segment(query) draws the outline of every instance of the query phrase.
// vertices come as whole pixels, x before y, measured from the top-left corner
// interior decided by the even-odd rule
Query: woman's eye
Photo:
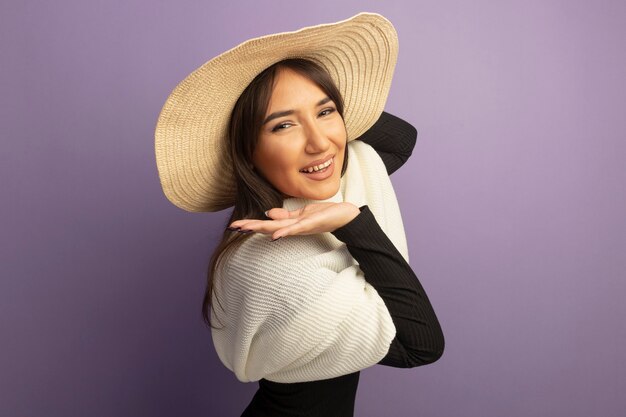
[[[275,131],[282,130],[285,126],[289,126],[291,124],[287,123],[280,123],[272,129],[272,132],[277,132]]]
[[[329,109],[325,109],[319,114],[323,116],[330,114],[336,110],[333,108],[327,108]]]
[[[284,122],[279,124],[272,128],[272,132],[276,132],[280,130],[283,130],[288,127],[292,124],[288,122]],[[336,109],[334,108],[329,108],[322,110],[319,115],[322,116],[326,116],[336,111]]]

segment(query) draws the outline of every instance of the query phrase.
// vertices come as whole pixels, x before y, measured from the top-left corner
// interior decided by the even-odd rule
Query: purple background
[[[0,176],[2,187],[0,257],[0,415],[13,417],[124,416],[238,416],[256,390],[256,383],[242,384],[219,361],[199,314],[208,259],[228,213],[191,214],[168,203],[159,186],[152,137],[160,108],[175,85],[203,62],[251,37],[341,20],[365,10],[388,16],[399,32],[400,52],[387,110],[410,121],[420,132],[413,157],[392,177],[404,218],[412,264],[434,304],[447,338],[445,355],[433,365],[407,370],[376,366],[362,372],[356,407],[356,416],[526,417],[533,416],[623,416],[626,409],[626,325],[626,222],[625,117],[626,95],[626,3],[622,1],[392,1],[236,2],[119,0],[97,1],[3,1],[0,11],[0,121],[1,131]]]

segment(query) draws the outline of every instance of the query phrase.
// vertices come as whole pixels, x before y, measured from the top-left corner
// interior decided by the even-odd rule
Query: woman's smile
[[[300,171],[304,175],[309,179],[320,181],[324,180],[332,176],[334,172],[334,158],[332,158],[326,163],[321,165],[322,167],[316,166],[317,169],[311,168],[305,172]]]

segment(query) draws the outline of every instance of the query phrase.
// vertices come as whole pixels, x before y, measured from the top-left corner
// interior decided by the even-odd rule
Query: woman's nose
[[[306,140],[306,151],[309,153],[318,153],[326,151],[330,145],[330,141],[328,137],[324,131],[316,122],[313,122],[308,124],[305,130]]]

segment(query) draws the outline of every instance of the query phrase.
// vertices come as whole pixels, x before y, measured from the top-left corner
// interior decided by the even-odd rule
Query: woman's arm
[[[391,344],[387,355],[378,363],[389,366],[407,368],[433,363],[442,356],[444,348],[444,335],[429,299],[414,272],[381,228],[368,206],[359,207],[360,213],[350,222],[332,232],[335,237],[345,243],[350,253],[358,263],[365,276],[365,280],[373,286],[384,301],[396,328],[396,335]]]
[[[387,112],[383,112],[377,122],[361,136],[356,139],[364,142],[372,146],[380,156],[384,163],[387,169],[388,175],[390,175],[402,166],[408,159],[411,155],[415,145],[417,136],[417,130],[409,123],[402,119]]]

